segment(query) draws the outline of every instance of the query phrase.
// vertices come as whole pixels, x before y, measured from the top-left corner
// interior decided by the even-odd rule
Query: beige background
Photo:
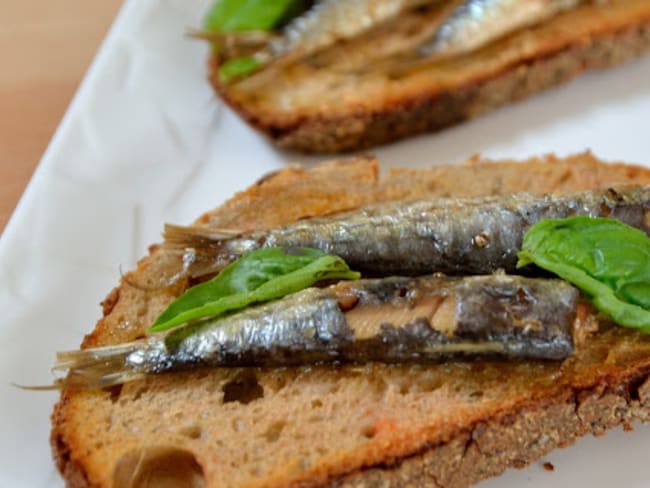
[[[22,0],[1,0],[0,5],[0,58],[3,68],[0,74],[0,233],[3,231],[13,210],[75,91],[116,14],[121,4],[121,0],[60,0],[41,2],[33,2]]]

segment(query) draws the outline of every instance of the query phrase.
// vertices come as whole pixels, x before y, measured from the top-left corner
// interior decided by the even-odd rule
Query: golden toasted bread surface
[[[267,487],[340,485],[357,486],[426,486],[461,488],[511,467],[521,467],[552,449],[572,443],[577,436],[636,420],[647,420],[650,364],[650,338],[603,322],[598,332],[579,342],[574,354],[563,362],[458,361],[435,365],[387,365],[379,364],[268,369],[212,369],[156,376],[101,391],[63,391],[52,417],[52,445],[57,464],[69,487],[151,486]],[[539,192],[584,190],[618,183],[650,184],[650,170],[631,165],[602,163],[587,153],[563,159],[549,157],[520,161],[489,162],[475,158],[464,165],[411,169],[395,169],[380,175],[377,160],[367,157],[309,167],[292,166],[265,177],[218,208],[199,217],[197,224],[222,228],[267,228],[379,201],[453,195],[473,196],[523,191]],[[142,336],[158,314],[189,285],[186,281],[164,286],[181,268],[180,257],[161,246],[154,246],[134,271],[127,273],[103,303],[103,317],[82,344],[86,347],[129,341]]]

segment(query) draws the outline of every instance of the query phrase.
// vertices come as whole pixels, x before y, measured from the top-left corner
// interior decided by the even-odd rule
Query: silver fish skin
[[[406,275],[414,276],[438,272],[455,275],[488,274],[500,269],[511,272],[516,270],[517,254],[521,247],[524,233],[539,220],[577,215],[614,218],[650,234],[650,186],[609,188],[569,194],[549,194],[541,196],[524,193],[476,198],[455,198],[412,201],[393,201],[327,217],[306,219],[284,227],[232,237],[211,233],[209,228],[168,226],[166,230],[167,245],[183,250],[188,274],[198,275],[219,269],[242,254],[261,247],[312,247],[342,257],[350,267],[371,276]]]
[[[326,47],[340,40],[356,36],[378,24],[395,16],[404,10],[435,2],[437,0],[319,0],[308,11],[291,21],[282,31],[282,36],[271,40],[267,48],[262,52],[258,53],[257,58],[262,61],[266,61],[293,53],[304,56]]]
[[[528,278],[496,274],[487,276],[456,278],[437,276],[414,278],[391,278],[340,283],[325,289],[310,288],[276,301],[250,308],[224,318],[210,320],[173,331],[165,337],[157,336],[130,344],[60,353],[57,369],[70,369],[63,385],[77,387],[101,387],[152,374],[202,367],[238,366],[280,366],[334,362],[432,362],[459,356],[489,356],[559,360],[571,355],[579,292],[565,281]]]
[[[585,0],[464,0],[443,23],[430,40],[422,44],[418,50],[421,56],[452,56],[471,51],[515,30],[541,22],[563,11],[576,7]]]

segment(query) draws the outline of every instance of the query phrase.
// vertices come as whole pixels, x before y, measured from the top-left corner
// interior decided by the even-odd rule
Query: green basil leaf
[[[222,83],[227,83],[236,78],[243,77],[259,69],[263,65],[260,61],[252,57],[242,57],[240,58],[234,58],[227,61],[219,67],[219,78]]]
[[[245,255],[225,268],[215,278],[189,289],[169,306],[157,319],[147,332],[161,332],[194,320],[217,316],[232,311],[241,309],[251,304],[276,299],[310,286],[319,281],[331,279],[358,279],[360,275],[350,270],[345,262],[339,257],[326,254],[319,250],[306,248],[287,250],[276,248],[267,248],[257,250]]]
[[[298,15],[306,9],[310,3],[306,0],[218,0],[212,6],[204,20],[204,28],[209,32],[221,33],[255,31],[270,31],[276,29],[288,20]],[[221,83],[228,83],[234,79],[241,78],[259,69],[263,63],[253,57],[242,57],[228,60],[220,66],[218,73]],[[219,45],[213,44],[214,49],[219,50]]]
[[[296,12],[304,2],[304,0],[218,0],[211,7],[204,20],[204,28],[211,32],[253,31],[257,30],[270,31],[283,22],[290,15]]]
[[[525,235],[517,266],[519,268],[531,263],[556,274],[575,285],[592,298],[595,307],[623,326],[638,328],[650,334],[650,238],[643,232],[613,219],[580,216],[554,220],[543,220],[534,225]]]

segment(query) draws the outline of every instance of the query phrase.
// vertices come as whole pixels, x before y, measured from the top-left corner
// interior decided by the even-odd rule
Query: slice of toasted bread
[[[318,59],[296,64],[277,71],[264,82],[245,81],[222,85],[217,74],[218,60],[212,57],[210,68],[210,80],[223,99],[251,124],[263,132],[279,146],[310,152],[338,152],[366,148],[424,132],[439,130],[570,79],[588,69],[604,68],[622,63],[640,55],[650,49],[650,3],[645,0],[610,0],[603,2],[590,2],[534,27],[519,31],[466,55],[435,63],[404,76],[394,77],[384,69],[362,70],[370,61],[399,44],[417,28],[417,19],[406,18],[401,22],[369,35],[338,44],[319,55]]]
[[[436,365],[398,365],[332,366],[267,369],[215,369],[156,376],[103,391],[64,391],[52,417],[52,446],[58,467],[69,487],[152,486],[356,486],[408,486],[463,487],[512,467],[521,467],[554,448],[572,443],[579,436],[636,420],[647,420],[650,413],[650,338],[631,330],[601,324],[599,332],[582,341],[573,355],[563,362],[452,362]],[[497,163],[474,160],[465,165],[393,170],[381,177],[372,157],[330,162],[307,169],[295,165],[268,176],[196,221],[204,226],[260,228],[281,225],[306,216],[320,215],[382,200],[452,195],[476,196],[526,190],[536,192],[583,190],[618,183],[650,184],[650,170],[634,166],[601,163],[587,153],[564,159],[550,157],[523,162],[505,161]],[[82,345],[86,347],[129,341],[143,335],[158,313],[188,285],[184,281],[169,287],[160,287],[181,268],[178,256],[159,246],[155,246],[103,301],[103,317]]]

